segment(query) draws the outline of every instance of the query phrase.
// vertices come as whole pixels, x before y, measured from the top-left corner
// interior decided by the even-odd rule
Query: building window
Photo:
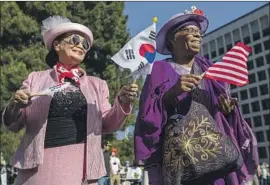
[[[237,87],[237,86],[232,84],[231,86],[230,84],[231,88],[232,89],[236,89]]]
[[[259,131],[257,132],[256,133],[256,137],[258,142],[264,142],[264,140],[265,142],[264,135],[263,131]]]
[[[251,120],[250,118],[245,118],[245,120],[248,124],[251,128],[252,127]]]
[[[253,122],[255,127],[261,127],[262,125],[262,121],[261,116],[257,116],[253,117]]]
[[[253,112],[257,112],[261,110],[260,109],[259,101],[258,101],[251,103],[252,110]]]
[[[267,134],[267,141],[270,141],[270,129],[268,129],[267,132],[266,136]]]
[[[264,57],[266,57],[266,61],[269,65],[270,63],[270,53],[269,53]]]
[[[208,60],[209,59],[209,55],[208,52],[209,54],[208,45],[207,43],[203,44],[202,46],[204,58],[205,56]]]
[[[245,25],[241,27],[241,28],[243,39],[245,44],[249,44],[251,42],[250,37],[249,29],[248,24]]]
[[[250,70],[254,69],[254,67],[253,60],[249,60],[247,63],[247,67],[249,71]]]
[[[250,41],[250,37],[248,36],[243,38],[245,44],[248,44],[252,41]]]
[[[262,103],[262,109],[264,110],[268,110],[270,106],[269,103],[270,105],[270,99],[268,98],[269,99],[265,99],[261,101]]]
[[[265,147],[258,147],[259,158],[267,158],[267,154],[266,149]]]
[[[225,52],[224,48],[219,48],[218,52],[219,50],[219,55],[223,55]]]
[[[260,42],[258,45],[257,43],[254,47],[254,51],[256,55],[257,54],[261,52],[262,52],[262,46]]]
[[[259,81],[262,81],[266,79],[266,74],[265,70],[260,71],[258,73],[258,77]]]
[[[234,94],[233,92],[231,96],[235,98],[238,98],[238,93],[236,91]]]
[[[249,76],[248,74],[249,83],[251,84],[256,82],[256,78],[255,74],[250,74]]]
[[[270,48],[270,44],[269,40],[265,40],[267,41],[264,41],[264,46],[265,50],[269,50]]]
[[[242,106],[242,110],[243,114],[247,114],[250,113],[249,104],[245,104],[243,105]]]
[[[228,51],[232,48],[232,44],[228,44],[226,47],[227,51]]]
[[[240,33],[239,29],[235,29],[234,31],[233,29],[233,34],[234,42],[235,44],[239,42],[241,42]]]
[[[223,55],[225,51],[224,52],[224,48],[223,37],[219,37],[218,39],[217,37],[217,43],[218,47],[219,55]]]
[[[251,29],[254,42],[255,41],[260,39],[260,32],[258,22],[256,19],[255,21],[253,21],[249,24],[251,25]]]
[[[259,87],[260,91],[260,95],[264,95],[268,94],[269,90],[268,89],[268,85],[266,84],[261,85]]]
[[[259,96],[258,95],[257,87],[252,87],[254,88],[249,89],[251,99],[252,98]]]
[[[228,52],[232,47],[232,40],[231,35],[232,34],[229,33],[225,34],[225,38],[226,48]]]
[[[264,124],[266,125],[270,125],[270,115],[269,114],[265,114],[264,117]]]
[[[212,51],[211,53],[211,57],[214,58],[218,55],[217,54],[216,51]]]
[[[256,66],[259,67],[263,66],[264,64],[264,59],[262,55],[261,57],[259,57],[255,59],[256,63]]]
[[[210,48],[211,54],[211,58],[215,58],[217,55],[216,51],[215,40],[211,41],[210,42]]]
[[[245,100],[248,99],[248,95],[247,90],[244,90],[240,92],[240,94],[241,100]]]
[[[260,39],[260,32],[255,32],[257,33],[253,33],[253,40],[255,41]]]
[[[261,28],[262,26],[263,35],[264,37],[270,34],[269,19],[268,15],[264,15],[264,16],[260,18]]]

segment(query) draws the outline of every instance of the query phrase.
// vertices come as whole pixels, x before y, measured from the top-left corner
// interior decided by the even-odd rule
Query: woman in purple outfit
[[[167,140],[170,136],[165,132],[168,124],[168,120],[177,112],[179,116],[178,119],[185,116],[191,109],[191,95],[193,90],[197,88],[198,94],[205,92],[204,96],[200,95],[198,99],[206,109],[200,109],[212,117],[217,126],[224,134],[229,136],[240,152],[244,160],[244,164],[236,171],[229,174],[225,177],[221,179],[210,179],[210,184],[223,185],[243,185],[252,178],[255,173],[258,163],[257,142],[250,128],[243,118],[237,105],[235,100],[230,97],[226,97],[226,84],[218,81],[204,79],[200,76],[213,64],[207,59],[198,55],[201,47],[202,35],[206,32],[209,23],[207,18],[203,15],[203,11],[197,9],[192,6],[192,11],[176,14],[165,23],[157,35],[157,50],[160,54],[167,55],[171,55],[172,57],[154,63],[151,75],[148,75],[141,95],[140,104],[140,108],[135,128],[135,157],[138,164],[144,166],[148,171],[150,185],[181,185],[181,175],[169,173],[174,170],[173,165],[168,167],[166,163],[169,159],[166,155],[167,150],[171,149],[175,153],[177,152],[174,147],[166,147]],[[200,182],[199,185],[204,184]]]

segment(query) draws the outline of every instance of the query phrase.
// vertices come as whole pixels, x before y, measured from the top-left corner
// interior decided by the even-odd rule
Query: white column
[[[7,171],[6,166],[3,166],[1,169],[1,185],[7,185]]]
[[[148,172],[147,170],[143,170],[143,178],[142,182],[143,184],[141,185],[149,185]]]

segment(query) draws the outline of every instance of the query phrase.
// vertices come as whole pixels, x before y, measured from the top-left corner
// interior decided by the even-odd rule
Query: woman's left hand
[[[221,94],[218,98],[218,107],[222,113],[223,112],[225,114],[230,114],[234,109],[235,105],[237,101],[237,98],[229,98],[229,99],[225,97]]]
[[[119,100],[121,104],[129,104],[134,102],[137,97],[138,89],[138,85],[136,84],[129,84],[124,86],[123,86],[120,91],[118,97],[119,95]]]

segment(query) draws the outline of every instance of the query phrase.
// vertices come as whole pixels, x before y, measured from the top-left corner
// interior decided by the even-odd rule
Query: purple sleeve
[[[157,165],[152,166],[146,169],[148,171],[149,185],[164,185],[163,180],[162,168],[161,165],[157,164]]]
[[[239,182],[243,182],[250,179],[256,172],[259,161],[257,147],[257,142],[251,129],[248,124],[244,119],[238,106],[236,105],[233,112],[229,115],[224,115],[216,108],[215,119],[220,128],[225,131],[228,136],[230,136],[239,149],[242,155],[244,162],[244,164],[241,169],[236,172],[230,174],[230,180],[236,178],[235,173],[237,174],[237,178]],[[214,102],[217,103],[217,98],[220,94],[224,94],[224,88],[222,84],[214,81],[208,81],[212,84],[213,90],[209,85],[208,87]],[[235,183],[231,184],[235,185]]]
[[[145,166],[156,164],[161,162],[161,144],[160,146],[162,127],[163,123],[165,123],[167,118],[167,114],[162,101],[164,94],[178,81],[179,75],[177,75],[168,69],[166,69],[164,63],[155,62],[155,64],[153,67],[151,75],[148,75],[145,82],[141,95],[140,99],[139,112],[137,116],[137,120],[135,126],[134,142],[135,158],[137,164]],[[168,70],[165,73],[164,70]]]

